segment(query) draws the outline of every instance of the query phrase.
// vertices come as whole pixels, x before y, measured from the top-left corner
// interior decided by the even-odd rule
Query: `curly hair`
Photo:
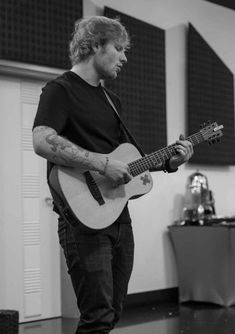
[[[127,49],[130,45],[130,40],[129,35],[126,29],[120,22],[119,18],[112,19],[102,16],[93,16],[89,18],[80,19],[75,22],[74,31],[72,35],[72,39],[69,45],[69,55],[72,66],[87,58],[93,51],[92,46],[102,46],[111,41],[117,41],[122,44]]]

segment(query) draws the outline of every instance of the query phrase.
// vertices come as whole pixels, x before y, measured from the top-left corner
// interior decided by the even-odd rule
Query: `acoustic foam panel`
[[[82,17],[82,0],[44,0],[40,1],[24,0],[0,0],[0,7],[1,32],[0,37],[0,58],[4,59],[34,64],[67,69],[70,65],[68,54],[68,46],[74,24],[77,19]]]
[[[234,0],[206,0],[206,1],[222,6],[232,9],[235,9],[235,4]]]
[[[188,130],[189,134],[199,131],[199,125],[208,120],[211,120],[224,125],[224,135],[221,139],[221,143],[211,146],[205,143],[195,147],[195,153],[189,163],[194,163],[210,165],[235,165],[235,148],[234,125],[234,82],[233,75],[216,53],[190,23],[188,34]]]
[[[120,96],[123,107],[123,119],[142,148],[145,153],[149,153],[166,146],[166,105],[165,72],[165,35],[164,31],[156,27],[131,17],[105,6],[104,15],[113,18],[119,17],[131,36],[131,48],[127,53],[128,62],[119,74],[117,79],[106,82],[106,86],[110,88]]]

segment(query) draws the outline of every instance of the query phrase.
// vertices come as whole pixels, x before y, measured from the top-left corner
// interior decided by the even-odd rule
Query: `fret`
[[[166,148],[165,152],[166,156],[167,160],[168,159],[172,156],[171,152],[171,148]]]
[[[152,153],[151,155],[150,153],[151,159],[151,163],[152,161],[151,167],[153,167],[161,163],[161,162],[157,156],[155,155],[157,154]]]
[[[136,165],[136,168],[139,174],[141,174],[143,171],[143,165],[141,164],[141,160],[139,160],[138,163],[138,165]]]
[[[194,144],[198,143],[198,140],[196,135],[194,135],[192,136],[188,139],[192,144]]]
[[[159,155],[161,162],[164,162],[165,161],[164,152],[165,151],[161,150],[159,151]]]
[[[201,143],[203,141],[203,137],[201,133],[197,133],[187,138],[187,140],[188,140],[194,144],[195,145]]]
[[[142,173],[139,171],[139,169],[137,161],[133,161],[135,162],[132,162],[128,164],[130,169],[130,172],[132,176],[136,176]]]
[[[158,160],[156,158],[154,154],[150,154],[146,156],[145,155],[144,160],[145,160],[148,167],[149,168],[154,167],[157,163],[158,165]]]

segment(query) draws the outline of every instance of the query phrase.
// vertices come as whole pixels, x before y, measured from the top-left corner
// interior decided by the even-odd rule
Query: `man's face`
[[[97,73],[101,80],[102,79],[115,79],[120,71],[123,65],[123,64],[127,62],[127,59],[125,54],[125,50],[123,45],[117,42],[110,42],[106,44],[106,45],[98,47],[94,56],[94,66]]]

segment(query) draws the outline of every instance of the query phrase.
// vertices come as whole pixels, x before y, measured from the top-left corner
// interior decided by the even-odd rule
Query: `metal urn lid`
[[[189,176],[187,180],[186,186],[186,197],[188,192],[187,190],[189,190],[191,194],[196,194],[200,195],[201,199],[201,204],[202,204],[206,201],[208,201],[209,195],[209,190],[207,177],[204,174],[200,173],[197,169],[197,171]]]
[[[183,218],[185,221],[198,222],[203,222],[204,218],[209,217],[213,213],[213,209],[211,205],[212,204],[211,199],[211,193],[209,189],[207,177],[201,173],[197,169],[197,171],[190,175],[187,179],[186,185],[185,202],[185,206],[183,210]]]

